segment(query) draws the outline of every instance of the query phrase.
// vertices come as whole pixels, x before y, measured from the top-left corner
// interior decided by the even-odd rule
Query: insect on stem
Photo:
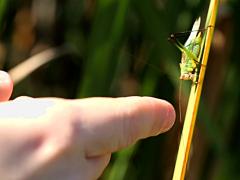
[[[182,125],[183,127],[182,116],[182,107],[181,103],[182,99],[182,83],[187,80],[192,82],[193,83],[198,83],[198,75],[201,64],[199,54],[200,54],[202,39],[202,35],[206,28],[202,29],[199,29],[201,21],[201,19],[199,16],[194,23],[191,31],[180,32],[178,33],[174,33],[169,36],[168,41],[172,42],[182,53],[181,61],[179,65],[180,67],[180,73],[179,80],[180,78],[179,89],[179,95],[178,99],[179,103],[179,116],[180,124],[179,131],[181,134]],[[187,34],[190,34],[188,38],[184,44],[181,43],[178,39],[185,36],[185,38]]]

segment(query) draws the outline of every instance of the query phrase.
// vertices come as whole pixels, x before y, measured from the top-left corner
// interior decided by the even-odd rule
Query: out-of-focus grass
[[[113,79],[116,68],[116,64],[118,64],[118,59],[120,46],[123,42],[124,38],[122,38],[125,27],[126,21],[127,12],[130,1],[126,0],[116,1],[111,1],[99,0],[97,2],[96,13],[93,24],[88,44],[88,52],[87,61],[85,64],[84,74],[83,78],[81,82],[80,91],[80,97],[95,96],[109,96],[109,88]]]
[[[1,0],[0,3],[0,26],[3,26],[3,17],[6,9],[7,1],[5,0]]]
[[[208,1],[152,0],[132,1],[122,0],[67,0],[63,1],[51,0],[55,3],[38,0],[21,1],[15,0],[0,0],[0,28],[1,32],[0,43],[0,66],[7,70],[38,52],[53,46],[65,45],[73,51],[69,54],[59,57],[55,61],[45,65],[29,75],[15,87],[14,97],[20,95],[73,97],[139,95],[147,95],[167,99],[177,107],[178,81],[180,54],[177,49],[166,41],[170,33],[189,30],[195,18],[206,13]],[[240,87],[237,79],[239,66],[239,2],[232,0],[221,5],[217,30],[219,35],[214,41],[213,48],[210,53],[211,60],[208,64],[206,82],[203,87],[204,95],[200,108],[196,134],[193,139],[193,151],[191,161],[191,170],[188,174],[188,179],[236,179],[240,176],[236,167],[240,157],[239,128],[239,101]],[[177,120],[172,130],[162,135],[144,140],[131,148],[114,155],[102,179],[170,179],[172,175],[178,142]],[[45,10],[41,10],[41,6],[37,6],[38,11],[33,12],[32,3],[41,3],[51,11],[53,11],[52,24],[46,24],[51,17],[45,17]],[[184,97],[182,101],[184,108]]]

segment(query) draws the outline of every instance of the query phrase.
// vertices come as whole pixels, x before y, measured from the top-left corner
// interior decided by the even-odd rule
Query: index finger
[[[149,97],[127,97],[123,98],[90,98],[76,101],[77,106],[79,107],[79,111],[77,120],[78,134],[80,140],[85,147],[86,154],[88,157],[101,155],[113,152],[136,142],[137,140],[157,135],[166,131],[172,127],[175,119],[175,112],[173,106],[166,101]]]

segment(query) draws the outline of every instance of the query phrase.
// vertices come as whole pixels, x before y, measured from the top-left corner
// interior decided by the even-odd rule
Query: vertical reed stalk
[[[213,36],[215,23],[218,9],[219,1],[220,0],[211,0],[209,6],[206,22],[205,26],[206,30],[206,32],[204,36],[203,35],[202,54],[202,60],[200,61],[202,65],[201,66],[199,75],[198,82],[197,84],[193,83],[192,85],[187,108],[186,113],[184,124],[181,137],[177,158],[173,175],[173,180],[183,180],[185,176],[191,145],[195,124],[198,109],[204,78],[207,65],[208,57]]]

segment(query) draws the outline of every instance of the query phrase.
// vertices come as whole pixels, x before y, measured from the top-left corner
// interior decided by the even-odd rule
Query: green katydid
[[[192,30],[187,32],[183,32],[172,34],[170,35],[169,40],[174,43],[174,44],[182,53],[181,61],[180,66],[180,75],[179,79],[182,80],[190,80],[194,83],[198,83],[198,76],[199,68],[201,64],[199,57],[200,52],[201,48],[202,38],[202,33],[200,29],[201,17],[197,18],[193,25]],[[190,35],[184,45],[176,38],[183,36],[183,34],[187,34],[185,33],[190,33]],[[181,101],[181,84],[180,82],[179,95],[179,102]],[[180,122],[181,123],[182,123],[181,116],[181,106],[179,103]]]
[[[202,35],[201,31],[199,31],[200,24],[201,20],[200,17],[194,22],[191,33],[184,45],[180,42],[176,38],[184,33],[179,33],[171,34],[169,38],[170,41],[174,42],[175,46],[182,52],[182,56],[180,66],[180,72],[181,70],[180,76],[180,80],[190,80],[195,83],[197,83],[198,68],[200,64],[198,56],[200,52],[202,40],[201,34]]]

